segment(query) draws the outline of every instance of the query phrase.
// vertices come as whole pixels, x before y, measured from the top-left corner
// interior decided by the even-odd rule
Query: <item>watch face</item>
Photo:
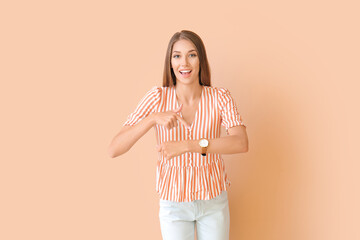
[[[201,139],[199,143],[201,147],[207,147],[208,145],[208,140],[204,139]]]

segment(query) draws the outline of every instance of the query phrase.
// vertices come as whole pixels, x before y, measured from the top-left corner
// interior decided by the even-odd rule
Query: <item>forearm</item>
[[[127,152],[140,138],[154,126],[154,120],[152,115],[149,115],[149,116],[145,118],[133,126],[124,127],[114,138],[111,143],[109,147],[109,153],[110,157],[114,158]]]
[[[219,137],[221,138],[208,139],[209,141],[209,145],[207,148],[207,153],[229,154],[241,153],[249,151],[248,150],[248,143],[247,138],[242,138],[241,136],[233,135],[229,136]],[[186,141],[187,147],[187,151],[190,152],[196,152],[201,153],[201,148],[199,144],[199,139],[195,140],[190,140]]]

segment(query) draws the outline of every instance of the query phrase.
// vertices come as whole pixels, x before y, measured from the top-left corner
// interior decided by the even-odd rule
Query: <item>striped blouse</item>
[[[195,152],[187,152],[168,160],[159,151],[156,173],[156,190],[162,200],[166,200],[180,202],[186,202],[196,200],[208,200],[215,197],[230,186],[230,181],[228,180],[223,159],[221,154],[213,153],[209,153],[205,156]],[[169,141],[178,141],[199,139],[204,138],[211,139],[220,137],[220,131],[221,125],[226,128],[226,133],[229,134],[228,129],[234,126],[243,125],[245,126],[237,109],[236,104],[228,89],[221,87],[202,86],[202,93],[193,123],[189,129],[180,123],[175,128],[169,129],[161,125],[154,125],[158,144]],[[133,126],[152,113],[157,112],[163,112],[173,110],[180,106],[177,100],[175,87],[159,87],[155,86],[145,94],[134,111],[129,115],[123,126]],[[182,116],[181,111],[178,115]]]

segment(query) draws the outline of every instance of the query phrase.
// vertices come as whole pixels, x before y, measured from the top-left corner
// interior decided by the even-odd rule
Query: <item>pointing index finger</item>
[[[177,115],[176,114],[177,119],[187,128],[190,128],[192,126],[189,126],[186,122],[181,116]]]

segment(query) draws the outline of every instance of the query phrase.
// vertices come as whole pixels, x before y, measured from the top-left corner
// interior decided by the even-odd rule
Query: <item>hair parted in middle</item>
[[[183,30],[180,32],[176,32],[172,37],[169,42],[166,54],[164,67],[163,78],[163,87],[168,87],[176,85],[176,77],[171,66],[171,57],[174,43],[182,39],[190,40],[195,46],[198,54],[199,60],[199,84],[206,86],[211,86],[211,80],[210,67],[207,58],[205,47],[200,37],[195,33],[191,31],[187,30]]]

